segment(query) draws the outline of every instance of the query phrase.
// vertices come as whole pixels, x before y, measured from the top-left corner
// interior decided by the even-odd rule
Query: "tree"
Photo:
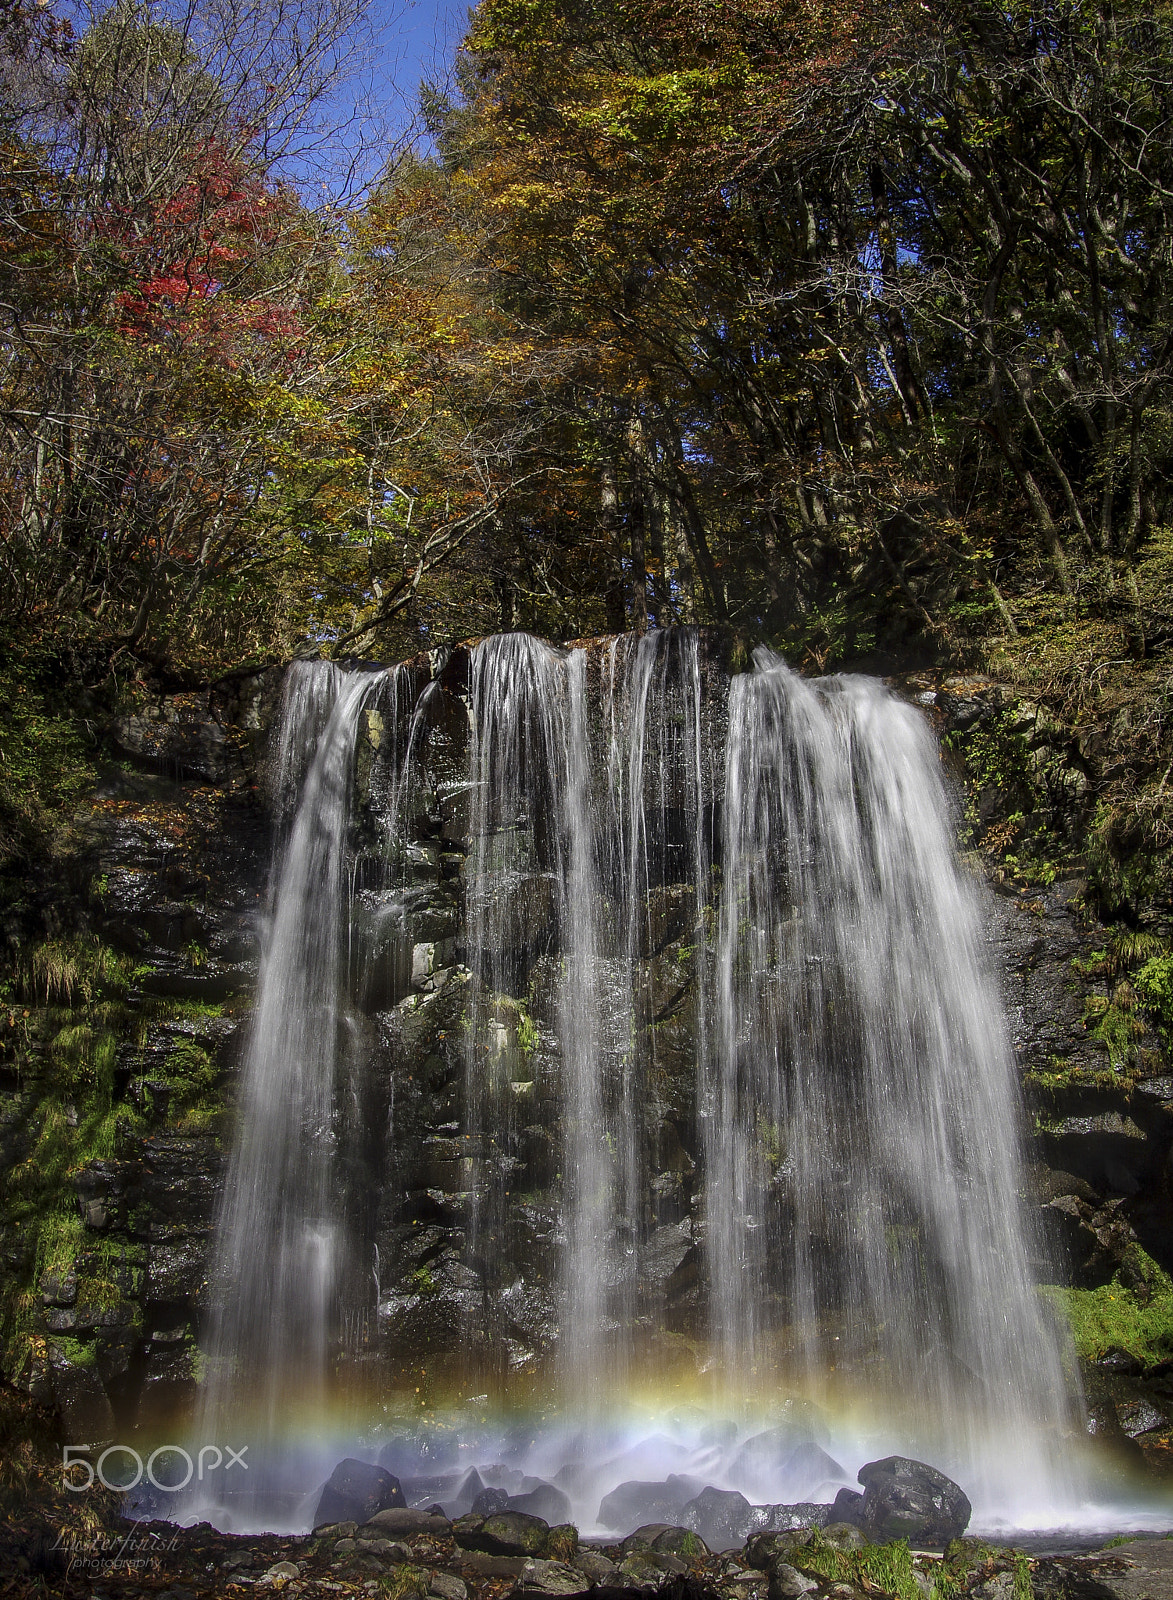
[[[1168,22],[1148,15],[1056,6],[1019,14],[981,4],[873,9],[735,3],[673,7],[504,5],[485,0],[467,42],[478,79],[472,111],[454,120],[451,146],[498,224],[490,251],[501,301],[528,333],[582,352],[579,390],[600,429],[592,494],[624,572],[626,616],[639,623],[649,591],[657,614],[671,615],[685,573],[694,610],[766,636],[816,632],[820,613],[849,649],[919,637],[924,649],[945,649],[960,617],[985,613],[1013,629],[1013,614],[994,578],[1000,563],[1025,571],[1035,556],[1017,527],[1031,526],[1058,585],[1072,587],[1072,562],[1112,565],[1114,589],[1128,589],[1135,550],[1162,503],[1167,365],[1168,89],[1173,52]],[[682,528],[689,559],[670,573],[647,554],[656,504],[661,525]]]
[[[120,0],[75,40],[64,28],[22,36],[40,99],[10,116],[13,179],[5,192],[0,412],[5,438],[2,553],[9,624],[50,636],[66,625],[98,670],[123,650],[165,656],[194,620],[250,602],[255,626],[220,628],[223,646],[246,653],[271,646],[280,633],[271,491],[283,461],[304,461],[307,442],[295,388],[315,363],[305,314],[333,257],[330,235],[271,174],[274,155],[291,150],[328,86],[356,9],[323,0],[270,12],[246,4],[179,10],[167,21]]]

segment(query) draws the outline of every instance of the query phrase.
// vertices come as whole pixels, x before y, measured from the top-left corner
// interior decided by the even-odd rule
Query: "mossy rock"
[[[944,1548],[943,1556],[945,1564],[954,1572],[972,1572],[998,1555],[997,1548],[976,1537],[958,1537],[949,1541]]]
[[[681,1527],[672,1527],[656,1537],[650,1547],[656,1552],[672,1554],[691,1562],[704,1561],[710,1554],[709,1548],[699,1534],[689,1529]]]
[[[568,1523],[553,1526],[549,1529],[543,1553],[547,1559],[562,1562],[569,1562],[577,1552],[579,1543],[579,1532],[573,1524]]]
[[[795,1552],[812,1543],[813,1533],[811,1529],[797,1529],[781,1532],[763,1532],[752,1535],[744,1549],[744,1558],[747,1565],[757,1570],[767,1571],[777,1562],[791,1562]]]

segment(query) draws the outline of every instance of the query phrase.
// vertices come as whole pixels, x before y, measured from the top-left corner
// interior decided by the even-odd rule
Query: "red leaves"
[[[130,212],[109,212],[94,223],[94,232],[115,250],[120,277],[131,284],[115,293],[120,332],[149,343],[167,340],[195,341],[214,354],[218,342],[230,368],[234,364],[229,347],[234,337],[246,333],[260,339],[295,336],[299,328],[290,310],[263,297],[241,298],[225,291],[245,282],[252,267],[280,242],[296,202],[221,148],[210,144],[199,151],[179,186],[154,205]]]

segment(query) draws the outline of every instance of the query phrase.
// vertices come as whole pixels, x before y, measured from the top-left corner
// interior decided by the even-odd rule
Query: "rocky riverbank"
[[[713,1552],[691,1530],[653,1525],[616,1542],[580,1540],[574,1528],[547,1529],[538,1549],[530,1529],[498,1539],[494,1552],[473,1548],[477,1536],[454,1525],[389,1529],[377,1518],[370,1524],[343,1523],[302,1538],[223,1535],[204,1525],[190,1529],[147,1523],[27,1529],[10,1520],[0,1534],[0,1597],[54,1596],[64,1600],[193,1600],[258,1592],[310,1597],[385,1600],[520,1600],[526,1597],[591,1595],[597,1600],[660,1596],[665,1600],[888,1600],[1166,1600],[1173,1595],[1173,1540],[1129,1540],[1092,1553],[1059,1546],[1037,1554],[961,1537],[936,1550],[911,1547],[906,1540],[874,1543],[848,1523],[755,1536],[739,1548]]]

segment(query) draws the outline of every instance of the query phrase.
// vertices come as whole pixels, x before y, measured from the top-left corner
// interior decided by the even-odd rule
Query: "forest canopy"
[[[970,661],[1048,618],[1110,625],[1137,659],[1169,633],[1169,465],[1173,442],[1173,15],[1164,6],[865,0],[481,0],[447,91],[424,87],[422,145],[387,150],[379,180],[351,199],[311,204],[292,161],[340,79],[362,0],[121,0],[83,10],[0,0],[0,409],[0,621],[11,652],[55,660],[88,685],[149,671],[180,681],[305,651],[386,657],[496,628],[526,627],[557,638],[691,621],[726,624],[745,644],[766,639],[807,663]]]

